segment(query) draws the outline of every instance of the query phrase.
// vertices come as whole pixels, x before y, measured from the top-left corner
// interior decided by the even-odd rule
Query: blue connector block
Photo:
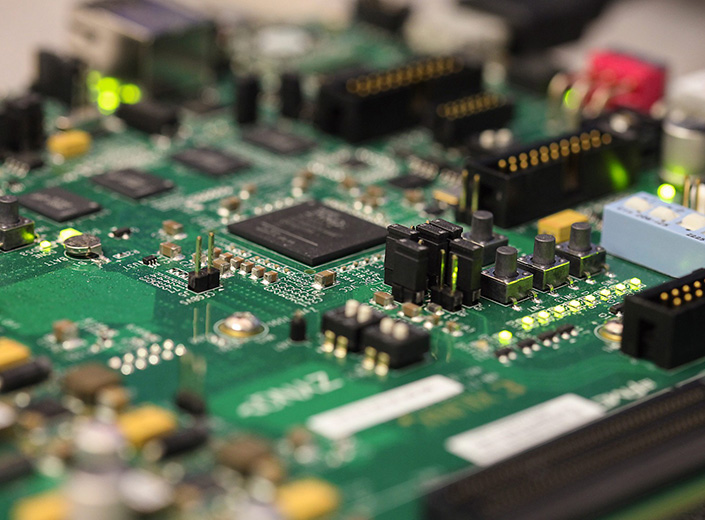
[[[705,266],[705,215],[679,205],[666,203],[653,195],[641,192],[605,206],[604,211],[601,245],[611,254],[673,277],[680,277]]]

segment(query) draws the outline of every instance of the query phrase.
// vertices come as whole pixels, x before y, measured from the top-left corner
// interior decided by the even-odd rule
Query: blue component
[[[705,266],[705,216],[680,205],[665,203],[655,196],[647,193],[641,192],[607,205],[604,209],[601,245],[611,254],[674,277],[679,277]]]

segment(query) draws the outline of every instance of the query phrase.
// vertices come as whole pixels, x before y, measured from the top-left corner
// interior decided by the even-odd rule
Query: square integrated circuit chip
[[[91,178],[95,184],[103,186],[116,192],[136,200],[164,192],[173,189],[174,185],[172,181],[135,169],[123,169],[111,171]]]
[[[251,166],[251,163],[244,159],[213,148],[203,147],[198,147],[184,150],[172,156],[174,160],[210,176],[218,177],[233,173]]]
[[[332,208],[316,201],[311,201],[232,224],[227,227],[230,232],[311,266],[315,266],[384,243],[387,234],[385,228],[351,215]]]
[[[309,150],[314,147],[314,142],[308,139],[270,127],[262,126],[257,126],[243,133],[242,140],[260,147],[280,155],[297,155]]]
[[[46,217],[58,222],[63,222],[74,219],[99,211],[102,207],[95,202],[58,187],[48,188],[24,195],[19,197],[19,201],[21,205]]]

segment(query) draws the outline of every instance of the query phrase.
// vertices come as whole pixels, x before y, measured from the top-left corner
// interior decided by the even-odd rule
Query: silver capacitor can
[[[684,185],[686,177],[693,177],[705,179],[705,119],[689,117],[683,118],[670,116],[663,123],[662,157],[661,176],[664,181],[680,187]]]

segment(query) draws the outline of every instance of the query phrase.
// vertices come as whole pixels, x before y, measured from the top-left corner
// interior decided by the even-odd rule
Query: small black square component
[[[63,222],[74,219],[99,211],[102,207],[95,202],[58,187],[48,188],[24,195],[19,197],[19,201],[21,205],[46,217],[58,222]]]
[[[329,207],[317,201],[311,201],[246,220],[234,223],[228,226],[230,232],[311,266],[319,265],[385,242],[386,236],[385,228]]]
[[[242,140],[249,143],[263,148],[279,155],[297,155],[309,150],[314,146],[313,142],[305,138],[270,127],[259,126],[249,130],[243,134]]]
[[[103,186],[116,192],[136,200],[167,191],[173,189],[174,185],[172,181],[135,169],[124,169],[112,171],[93,177],[92,181],[97,184]]]
[[[218,177],[233,173],[245,168],[251,167],[251,163],[241,158],[216,149],[205,147],[199,147],[184,150],[172,156],[174,160],[210,176]]]

